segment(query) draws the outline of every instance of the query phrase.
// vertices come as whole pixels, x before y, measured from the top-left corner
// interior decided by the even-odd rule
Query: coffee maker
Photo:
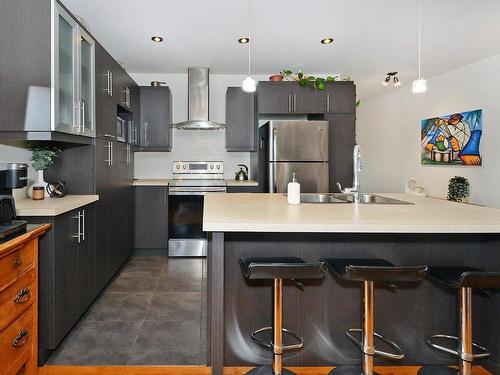
[[[13,235],[24,232],[26,230],[27,222],[23,220],[17,220],[15,202],[12,193],[12,189],[21,188],[27,186],[27,172],[28,168],[27,164],[21,163],[0,163],[0,239],[13,236]]]

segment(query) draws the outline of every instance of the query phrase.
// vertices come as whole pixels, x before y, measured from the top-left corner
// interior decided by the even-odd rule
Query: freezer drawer
[[[269,124],[269,151],[268,160],[271,161],[291,162],[300,161],[306,162],[311,161],[328,161],[328,121],[271,121]]]
[[[287,185],[292,179],[292,173],[296,173],[297,179],[301,187],[301,192],[306,193],[313,193],[328,192],[328,163],[317,162],[313,163],[302,162],[300,163],[269,163],[269,193],[287,193]]]

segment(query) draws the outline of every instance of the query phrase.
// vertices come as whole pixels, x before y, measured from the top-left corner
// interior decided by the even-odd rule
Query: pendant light
[[[248,75],[244,80],[242,85],[242,89],[246,92],[256,92],[256,82],[251,76],[251,46],[253,41],[251,34],[251,22],[252,4],[252,0],[247,0],[249,1],[248,24],[248,44],[247,42],[248,48]]]
[[[412,82],[412,91],[414,94],[426,92],[427,90],[427,82],[421,75],[421,13],[420,0],[417,0],[418,10],[418,78]]]

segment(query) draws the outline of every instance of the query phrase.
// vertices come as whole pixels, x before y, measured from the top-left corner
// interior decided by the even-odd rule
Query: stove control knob
[[[186,165],[183,165],[183,169],[186,169]]]
[[[220,165],[217,165],[217,169],[220,169]]]
[[[210,169],[214,169],[214,165],[210,165]]]
[[[180,169],[180,165],[176,165],[176,169]]]

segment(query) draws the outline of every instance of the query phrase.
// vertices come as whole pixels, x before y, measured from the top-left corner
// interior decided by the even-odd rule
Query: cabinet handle
[[[19,267],[21,266],[23,262],[22,261],[20,258],[16,258],[16,259],[13,263],[14,267],[18,268]]]
[[[148,146],[149,145],[148,138],[147,133],[148,135],[147,129],[148,131],[148,123],[147,120],[144,124],[144,146]]]
[[[110,144],[110,162],[111,164],[110,163],[111,167],[114,163],[113,146],[114,148],[113,143],[114,142],[109,142]]]
[[[18,348],[23,346],[27,341],[29,337],[29,333],[27,329],[23,329],[23,330],[19,332],[15,339],[13,340],[12,345],[13,347]]]
[[[76,128],[76,131],[78,135],[80,132],[81,124],[80,126],[81,107],[80,100],[78,100],[74,106],[74,111],[75,121],[74,119],[73,127]]]
[[[295,93],[293,96],[293,112],[296,112],[296,105],[297,99],[296,101],[297,97]]]
[[[82,108],[82,112],[81,127],[81,132],[84,133],[85,131],[85,102],[82,100],[81,104]]]
[[[111,160],[110,147],[110,143],[112,142],[108,141],[106,145],[104,146],[107,150],[107,159],[104,160],[105,164],[106,162],[109,167],[111,164]]]
[[[15,303],[19,304],[23,304],[27,302],[30,298],[31,292],[29,287],[27,287],[22,289],[17,293],[17,294],[14,300]]]
[[[330,111],[330,95],[331,94],[327,93],[326,100],[326,112],[329,113]]]
[[[163,201],[164,206],[168,205],[167,204],[167,197],[168,193],[167,192],[167,188],[164,188]]]
[[[110,134],[105,134],[102,136],[109,138],[115,139],[115,136],[114,136]]]
[[[81,218],[82,224],[82,232],[81,237],[82,235],[82,241],[85,241],[85,210],[82,210],[82,215],[81,213],[82,219]]]
[[[110,96],[113,96],[113,72],[111,71],[109,71],[110,75]]]
[[[288,112],[291,112],[291,94],[288,94]]]
[[[77,242],[80,243],[81,241],[81,218],[80,211],[78,211],[78,216],[77,216],[73,218],[78,220],[78,225],[77,223],[78,229],[78,230],[77,234],[76,234],[71,237],[76,238],[77,238]]]

